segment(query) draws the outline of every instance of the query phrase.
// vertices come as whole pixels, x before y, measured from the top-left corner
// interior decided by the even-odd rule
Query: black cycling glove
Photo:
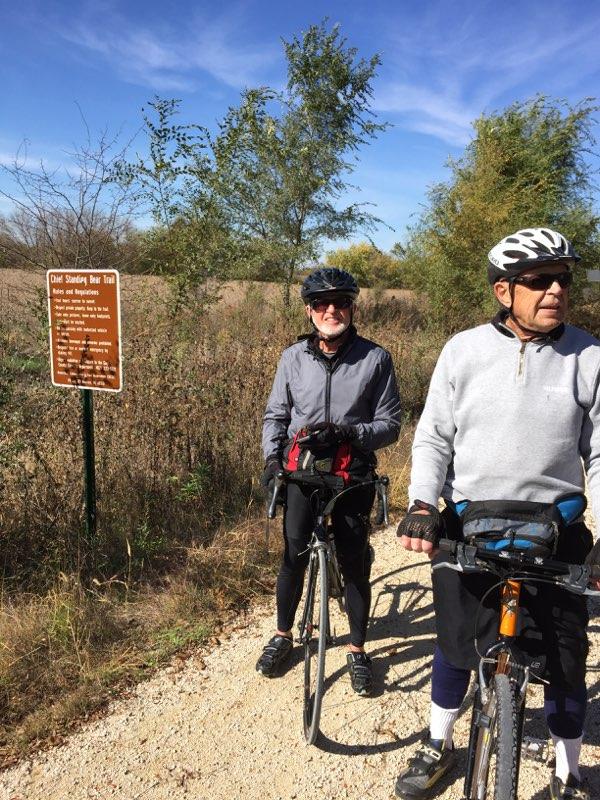
[[[307,428],[307,433],[308,439],[301,444],[306,447],[324,447],[338,445],[355,439],[357,435],[356,427],[349,425],[339,425],[332,423],[319,423]]]
[[[406,536],[410,538],[419,538],[437,545],[444,530],[444,524],[440,513],[437,508],[429,504],[419,500],[415,500],[413,505],[408,511],[407,515],[403,518],[398,527],[397,532],[398,537]],[[425,510],[429,512],[428,514],[422,514],[414,513],[421,510]]]
[[[266,461],[263,473],[261,479],[261,485],[266,489],[271,490],[274,479],[276,475],[282,468],[279,458],[272,456]]]

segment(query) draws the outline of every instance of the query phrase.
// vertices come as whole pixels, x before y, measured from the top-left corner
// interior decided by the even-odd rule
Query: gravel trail
[[[300,649],[296,649],[291,668],[278,680],[263,679],[253,671],[256,659],[273,626],[274,600],[251,611],[213,647],[200,649],[186,661],[177,661],[134,689],[131,695],[112,703],[109,715],[85,726],[62,746],[35,755],[0,775],[0,799],[5,800],[199,800],[228,798],[250,800],[347,800],[392,798],[395,778],[427,726],[430,670],[434,633],[429,563],[399,549],[392,527],[372,537],[377,557],[372,571],[373,605],[368,644],[374,663],[377,691],[371,699],[354,696],[345,668],[346,623],[337,610],[333,616],[339,645],[328,652],[326,689],[321,724],[322,735],[315,746],[306,746],[301,732],[302,669]],[[593,797],[600,797],[600,604],[594,602],[591,609],[589,674],[590,702],[581,769]],[[439,798],[460,798],[470,713],[465,709],[456,726],[455,741],[460,757]],[[550,766],[525,759],[522,767],[519,798],[546,798]],[[531,688],[525,733],[546,738],[540,688]]]

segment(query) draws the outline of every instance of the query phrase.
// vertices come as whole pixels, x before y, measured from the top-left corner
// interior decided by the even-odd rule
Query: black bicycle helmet
[[[301,288],[301,296],[303,301],[307,303],[321,295],[328,295],[337,294],[350,297],[354,300],[358,295],[360,290],[353,276],[345,270],[325,267],[327,268],[318,268],[309,274],[304,281]]]
[[[547,228],[532,228],[520,230],[503,239],[491,249],[488,255],[488,279],[491,285],[500,280],[513,278],[523,272],[546,263],[562,262],[574,264],[581,260],[570,242],[560,233]]]

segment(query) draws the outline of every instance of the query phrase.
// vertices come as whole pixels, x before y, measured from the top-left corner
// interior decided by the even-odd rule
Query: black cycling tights
[[[333,512],[333,521],[338,559],[345,583],[345,598],[350,627],[350,640],[353,645],[363,647],[365,640],[370,607],[371,593],[369,580],[370,564],[368,545],[369,515],[374,501],[375,487],[371,486],[353,490],[340,499]],[[286,509],[283,528],[285,547],[282,564],[277,581],[277,626],[280,631],[291,631],[298,605],[301,599],[305,572],[309,556],[307,547],[315,524],[310,499],[314,489],[289,483],[286,489]]]

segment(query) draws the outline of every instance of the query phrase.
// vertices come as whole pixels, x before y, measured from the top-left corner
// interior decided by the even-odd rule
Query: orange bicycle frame
[[[521,581],[513,580],[506,580],[503,586],[501,601],[499,635],[512,637],[516,636],[517,630],[520,591],[521,589]]]

